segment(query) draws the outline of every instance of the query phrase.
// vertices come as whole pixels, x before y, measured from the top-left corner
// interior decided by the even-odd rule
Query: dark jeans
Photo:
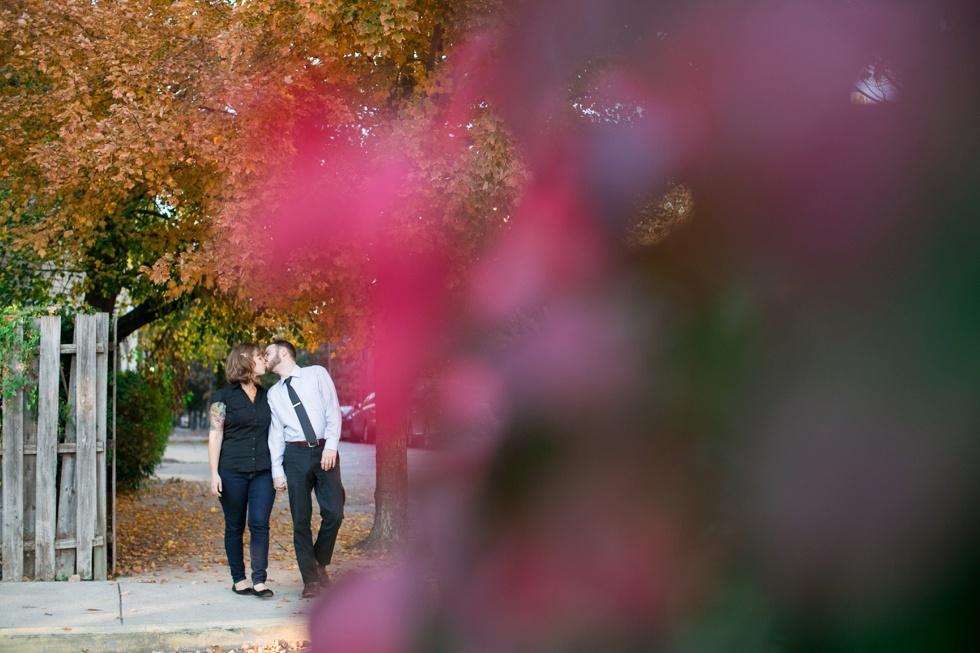
[[[293,538],[298,564],[304,584],[318,581],[317,565],[325,566],[330,564],[338,532],[343,519],[343,510],[345,494],[341,478],[338,452],[337,465],[327,472],[320,467],[323,445],[312,448],[307,447],[285,446],[283,464],[293,525]],[[313,507],[311,497],[311,492],[316,496],[322,520],[315,544],[312,537],[311,524]]]
[[[220,502],[224,512],[226,525],[224,538],[226,554],[234,583],[246,580],[243,547],[243,536],[247,518],[250,535],[250,555],[253,584],[265,583],[267,577],[266,572],[268,561],[270,516],[275,498],[275,493],[270,470],[250,473],[236,472],[219,468],[218,472],[222,482]]]

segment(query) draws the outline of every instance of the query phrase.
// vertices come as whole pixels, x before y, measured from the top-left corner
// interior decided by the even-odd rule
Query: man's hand
[[[285,491],[287,488],[286,477],[273,478],[273,485],[275,490],[280,491]]]
[[[324,448],[321,458],[321,467],[325,472],[336,466],[337,462],[337,451],[335,450]]]
[[[210,487],[212,494],[217,497],[221,497],[222,487],[222,482],[220,476],[216,474],[212,474],[211,478]]]

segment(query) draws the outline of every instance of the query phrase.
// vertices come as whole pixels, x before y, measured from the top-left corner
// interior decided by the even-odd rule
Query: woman
[[[271,473],[271,460],[268,444],[268,436],[271,414],[266,391],[257,382],[266,369],[262,350],[252,342],[235,345],[227,359],[225,373],[228,385],[214,393],[210,409],[210,426],[208,450],[211,473],[211,492],[219,498],[225,517],[225,549],[233,580],[232,590],[237,594],[270,597],[275,593],[265,586],[269,544],[269,523],[275,496]],[[250,531],[251,587],[246,580],[243,550],[243,536],[246,520]]]

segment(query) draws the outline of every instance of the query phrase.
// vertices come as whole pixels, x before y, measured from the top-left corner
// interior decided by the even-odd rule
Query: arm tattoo
[[[214,402],[210,408],[210,425],[209,434],[222,435],[226,412],[226,405],[221,402]]]

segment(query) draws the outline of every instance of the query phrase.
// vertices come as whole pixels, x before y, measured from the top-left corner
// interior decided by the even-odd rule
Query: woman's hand
[[[216,474],[212,474],[210,486],[212,494],[217,497],[221,497],[222,486],[222,482],[220,476]]]

